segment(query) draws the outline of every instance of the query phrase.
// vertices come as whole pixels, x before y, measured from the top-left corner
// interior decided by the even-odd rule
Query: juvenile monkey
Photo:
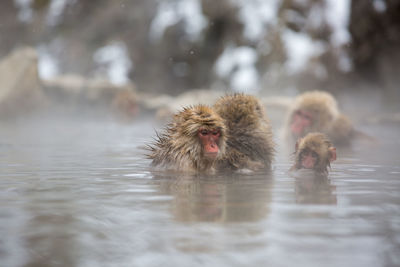
[[[216,163],[224,153],[226,140],[225,133],[225,127],[221,118],[209,107],[201,105],[191,107],[184,108],[181,112],[174,115],[172,123],[168,125],[163,134],[157,135],[157,140],[152,144],[148,146],[150,152],[147,158],[152,159],[152,165],[174,170],[198,173],[214,173]]]
[[[247,169],[251,170],[266,169],[270,169],[272,160],[274,153],[274,143],[272,139],[272,133],[270,125],[263,108],[258,99],[254,96],[242,94],[233,94],[221,98],[214,104],[213,108],[222,118],[227,129],[227,144],[225,156],[218,161],[218,168],[222,170],[232,170]]]
[[[309,133],[304,137],[298,140],[295,147],[295,162],[291,170],[308,169],[314,170],[316,173],[323,174],[328,174],[328,167],[330,167],[330,162],[336,160],[336,149],[325,135],[321,133]]]
[[[300,138],[311,132],[320,132],[326,134],[332,141],[336,145],[347,145],[357,135],[362,135],[361,133],[355,130],[351,122],[347,117],[340,113],[335,99],[330,93],[319,91],[312,91],[301,94],[295,99],[291,109],[290,109],[285,128],[285,138],[290,144],[294,144],[298,138]]]

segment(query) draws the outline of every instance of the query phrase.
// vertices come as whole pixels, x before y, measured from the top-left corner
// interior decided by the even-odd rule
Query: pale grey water
[[[338,161],[334,163],[328,180],[299,179],[289,176],[290,159],[281,153],[277,157],[272,175],[256,174],[208,177],[192,177],[162,172],[152,172],[139,146],[149,141],[160,126],[149,120],[139,120],[129,125],[82,119],[78,121],[64,120],[42,120],[0,124],[0,266],[231,266],[372,266],[400,266],[400,145],[399,140],[400,126],[375,126],[368,129],[382,139],[379,146],[364,148],[356,147],[347,153],[338,149]]]

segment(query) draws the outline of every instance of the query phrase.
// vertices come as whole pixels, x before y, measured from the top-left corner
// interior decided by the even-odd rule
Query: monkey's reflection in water
[[[215,177],[199,176],[188,176],[172,177],[167,179],[159,177],[160,185],[160,191],[174,196],[172,207],[172,213],[175,219],[182,222],[244,222],[261,220],[267,216],[270,208],[271,196],[272,178],[270,174],[255,174],[243,176],[243,175],[236,174],[229,177],[213,176]]]
[[[295,172],[291,174],[295,179],[295,191],[296,203],[303,204],[314,204],[337,205],[337,198],[334,192],[336,191],[336,186],[332,185],[330,180],[327,175],[323,174],[316,173],[311,170],[302,169]]]

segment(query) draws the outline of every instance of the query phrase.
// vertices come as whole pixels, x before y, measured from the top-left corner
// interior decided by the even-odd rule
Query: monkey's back
[[[226,96],[217,101],[214,107],[216,111],[224,120],[227,130],[227,147],[225,156],[219,162],[219,168],[224,170],[227,169],[235,170],[245,168],[253,170],[262,169],[270,169],[274,153],[274,144],[272,138],[272,131],[264,110],[256,97],[242,94],[233,94],[235,95]]]

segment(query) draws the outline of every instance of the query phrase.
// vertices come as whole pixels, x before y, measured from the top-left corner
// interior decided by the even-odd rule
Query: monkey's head
[[[336,149],[327,138],[324,134],[318,133],[309,133],[304,137],[298,140],[296,144],[295,151],[295,162],[294,169],[312,169],[318,172],[322,173],[326,173],[329,166],[330,168],[330,162],[336,160]]]
[[[250,129],[257,128],[261,120],[265,118],[265,113],[263,108],[257,98],[251,95],[239,94],[235,94],[222,97],[214,104],[214,108],[217,113],[224,119],[226,124],[228,128],[240,128],[248,130]]]
[[[175,129],[177,129],[178,133],[176,142],[180,144],[183,153],[193,154],[193,157],[197,158],[203,158],[210,161],[214,161],[225,152],[225,145],[226,141],[225,126],[220,116],[213,111],[210,107],[203,105],[199,105],[186,108],[181,112],[174,116]],[[201,153],[201,157],[197,155]]]
[[[291,135],[296,139],[304,136],[310,132],[326,132],[326,131],[334,120],[339,116],[339,113],[336,101],[332,95],[328,93],[320,91],[313,91],[311,92],[307,92],[302,94],[296,98],[289,116],[289,123]]]
[[[137,102],[137,98],[133,90],[127,89],[122,89],[124,90],[119,90],[115,96],[114,96],[112,101],[111,104],[111,108],[115,115],[122,119],[128,120],[132,119],[138,114],[139,110],[138,104]]]

